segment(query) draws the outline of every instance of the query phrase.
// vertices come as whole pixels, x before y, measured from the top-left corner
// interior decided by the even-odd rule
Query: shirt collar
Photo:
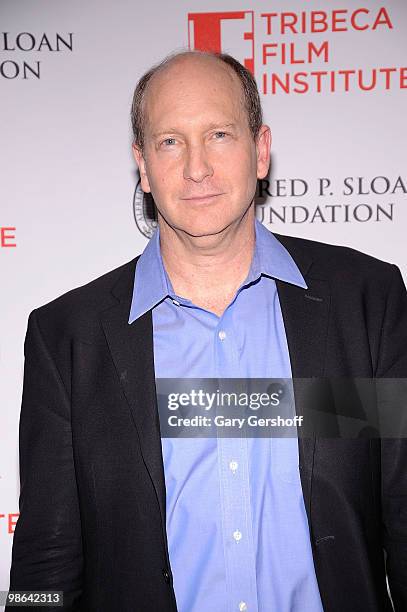
[[[169,278],[165,270],[162,259],[159,240],[159,227],[155,231],[138,260],[135,271],[135,275],[130,313],[128,322],[131,323],[161,302],[169,295],[174,296],[174,292]],[[247,277],[242,286],[249,284],[257,279],[262,274],[272,278],[280,280],[307,289],[305,281],[293,258],[287,250],[270,231],[266,229],[262,223],[255,219],[255,248],[252,263]]]
[[[261,222],[255,219],[255,230],[256,240],[254,254],[252,263],[246,283],[256,279],[261,274],[307,289],[307,285],[299,269],[294,260],[288,251],[280,242]]]

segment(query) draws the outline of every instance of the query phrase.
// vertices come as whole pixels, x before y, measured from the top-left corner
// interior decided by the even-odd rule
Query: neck
[[[159,218],[160,236],[160,247],[164,265],[176,294],[190,300],[196,304],[220,315],[233,298],[239,286],[245,279],[249,271],[253,255],[255,240],[255,224],[254,207],[250,206],[244,216],[217,234],[200,237],[193,237],[184,232],[171,227]]]

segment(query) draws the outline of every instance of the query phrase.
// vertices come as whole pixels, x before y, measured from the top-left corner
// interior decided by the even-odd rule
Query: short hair
[[[131,118],[133,133],[133,144],[143,151],[144,144],[144,132],[145,118],[144,114],[145,100],[145,94],[151,79],[155,74],[165,68],[179,57],[191,55],[203,55],[216,58],[231,68],[236,75],[241,83],[249,127],[254,139],[256,138],[258,134],[263,121],[261,104],[258,90],[256,82],[251,72],[237,60],[228,54],[194,50],[195,51],[184,51],[172,53],[148,70],[139,80],[134,91],[131,109]]]

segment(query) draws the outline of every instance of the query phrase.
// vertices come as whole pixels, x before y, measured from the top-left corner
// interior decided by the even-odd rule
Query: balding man
[[[220,436],[187,438],[164,436],[157,405],[156,383],[162,379],[278,379],[326,377],[405,377],[407,373],[407,296],[398,268],[347,248],[273,235],[255,219],[254,201],[257,179],[267,176],[270,160],[271,129],[264,124],[256,84],[251,74],[229,55],[187,52],[171,56],[142,76],[135,91],[132,108],[134,151],[144,192],[153,193],[159,226],[140,257],[30,313],[26,340],[24,389],[20,427],[21,510],[14,537],[10,589],[64,591],[64,610],[95,612],[201,612],[208,610],[219,612],[380,612],[393,610],[386,586],[385,554],[391,595],[396,612],[407,609],[407,452],[404,440]]]

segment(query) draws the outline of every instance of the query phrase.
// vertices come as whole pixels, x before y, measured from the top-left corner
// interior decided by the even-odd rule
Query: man
[[[263,124],[257,90],[251,74],[229,56],[188,52],[171,57],[140,79],[133,100],[134,151],[144,192],[152,192],[158,212],[158,229],[142,256],[30,313],[26,340],[24,389],[20,426],[21,513],[15,530],[10,590],[63,590],[65,610],[165,612],[237,611],[288,612],[377,612],[393,610],[386,586],[386,568],[394,610],[407,610],[407,450],[404,440],[308,438],[220,438],[183,439],[161,438],[154,379],[164,378],[406,377],[407,369],[407,296],[397,267],[349,249],[271,234],[254,219],[255,181],[267,175],[270,159],[270,129]]]

